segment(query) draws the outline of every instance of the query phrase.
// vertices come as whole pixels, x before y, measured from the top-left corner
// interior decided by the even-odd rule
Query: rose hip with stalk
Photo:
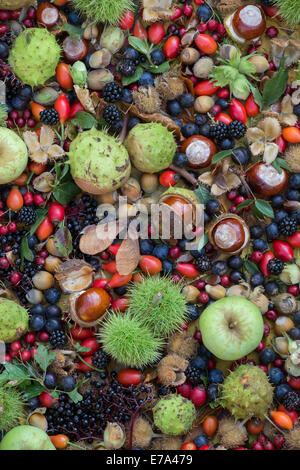
[[[50,220],[53,224],[56,224],[64,220],[65,216],[65,211],[62,205],[57,202],[53,202],[49,207],[48,216]]]

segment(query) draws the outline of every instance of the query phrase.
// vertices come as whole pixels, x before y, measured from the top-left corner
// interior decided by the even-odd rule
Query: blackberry
[[[103,96],[104,100],[110,103],[113,103],[119,100],[122,94],[122,89],[120,86],[113,82],[111,82],[106,85],[103,90]]]
[[[103,117],[108,124],[112,125],[121,120],[121,116],[119,111],[117,107],[113,105],[106,107],[103,114]]]
[[[171,393],[172,393],[172,391],[169,387],[162,385],[158,388],[158,395],[161,396],[165,396]]]
[[[18,214],[18,218],[19,222],[23,223],[28,226],[33,224],[36,220],[36,213],[33,207],[27,206],[21,208]]]
[[[58,123],[59,121],[59,116],[58,112],[54,109],[46,109],[40,112],[40,121],[48,125],[54,125]]]
[[[97,350],[93,355],[92,360],[92,364],[96,367],[100,369],[102,369],[106,367],[110,361],[110,357],[102,350]]]
[[[231,137],[237,139],[241,139],[245,134],[247,130],[247,126],[240,121],[239,120],[235,120],[231,122],[228,127],[228,132]]]
[[[279,230],[282,235],[289,236],[293,235],[297,230],[297,223],[296,219],[288,216],[286,216],[278,223]]]
[[[200,272],[205,272],[210,270],[211,268],[211,263],[210,259],[206,256],[205,255],[203,256],[199,256],[201,257],[197,258],[195,263],[197,267]]]
[[[289,391],[291,392],[287,392],[283,397],[282,403],[284,407],[285,408],[289,411],[296,411],[300,409],[300,394],[294,391]]]
[[[284,263],[279,259],[277,258],[273,258],[268,262],[267,267],[268,271],[272,274],[280,274],[282,271],[284,267]]]
[[[217,140],[222,140],[226,137],[228,136],[228,127],[225,123],[221,122],[220,121],[217,125],[211,126],[210,131],[210,136],[216,139]]]
[[[119,70],[122,75],[128,77],[133,76],[136,70],[136,66],[135,61],[134,61],[130,59],[126,59],[119,63]]]
[[[60,347],[64,346],[67,340],[67,337],[63,330],[56,330],[51,333],[49,340],[52,346],[56,347]]]
[[[190,366],[188,366],[187,370],[186,368],[185,374],[189,382],[193,385],[197,385],[201,383],[202,383],[202,376],[203,372],[198,368]]]

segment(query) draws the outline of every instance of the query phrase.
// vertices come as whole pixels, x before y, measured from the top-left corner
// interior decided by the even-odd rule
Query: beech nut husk
[[[208,235],[210,243],[218,250],[230,254],[236,254],[242,251],[246,247],[250,240],[250,233],[247,225],[243,219],[235,214],[224,214],[215,220],[210,229]]]
[[[55,275],[55,279],[57,280],[62,291],[67,294],[71,294],[76,292],[80,292],[84,290],[89,288],[92,284],[94,280],[94,271],[92,266],[84,261],[76,259],[71,259],[73,260],[66,261],[59,266],[58,270]]]

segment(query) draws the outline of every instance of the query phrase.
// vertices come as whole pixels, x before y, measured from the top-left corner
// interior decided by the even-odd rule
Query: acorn
[[[262,195],[267,196],[271,196],[279,193],[283,191],[288,182],[288,176],[286,171],[282,168],[280,173],[271,165],[267,165],[262,162],[258,162],[249,169],[248,174],[248,179],[250,184],[254,191]]]
[[[181,147],[181,151],[187,155],[188,161],[188,165],[193,168],[198,169],[206,167],[210,165],[213,157],[217,152],[217,148],[213,141],[203,136],[199,135],[195,135],[186,139],[183,143]]]
[[[250,233],[247,225],[242,218],[234,214],[224,214],[215,220],[210,229],[208,235],[210,243],[219,251],[229,254],[236,254],[243,250],[247,246],[250,241]]]

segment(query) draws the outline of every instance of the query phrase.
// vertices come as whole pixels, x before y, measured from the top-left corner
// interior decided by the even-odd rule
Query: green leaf
[[[204,205],[206,204],[208,200],[212,199],[212,197],[210,194],[209,190],[205,187],[203,185],[199,184],[199,185],[195,191],[194,191],[196,196],[200,203]]]
[[[243,264],[243,268],[248,272],[251,274],[254,274],[260,272],[260,271],[257,265],[251,261],[249,260],[245,260]]]
[[[206,233],[205,232],[201,238],[200,237],[198,248],[199,253],[203,247],[207,244],[208,240],[208,234]]]
[[[90,348],[85,348],[87,347],[82,346],[78,343],[74,343],[73,348],[74,346],[74,349],[78,352],[89,352],[90,350]]]
[[[246,207],[249,207],[253,202],[253,200],[248,199],[239,204],[236,208],[236,212],[237,212]]]
[[[130,45],[131,46],[139,52],[143,54],[147,55],[149,51],[149,46],[146,40],[142,40],[139,38],[133,36],[129,36],[128,38],[128,42]]]
[[[122,85],[125,86],[126,86],[139,80],[141,77],[143,73],[143,68],[140,66],[138,66],[135,71],[135,73],[131,76],[130,77],[122,76]]]
[[[56,358],[56,354],[54,351],[50,352],[48,350],[44,345],[39,345],[37,349],[37,351],[34,357],[35,362],[39,365],[43,372],[46,372],[48,368],[54,360]]]
[[[77,389],[72,390],[74,391],[68,392],[69,399],[70,397],[75,404],[79,402],[83,399],[83,396],[79,393]]]
[[[263,218],[267,217],[274,218],[274,212],[269,202],[265,201],[266,200],[257,199],[254,204],[254,205],[256,209]]]
[[[143,67],[152,73],[156,74],[163,73],[169,70],[170,69],[170,65],[168,61],[164,62],[158,66],[148,63],[150,62],[143,63]]]
[[[21,260],[23,260],[25,259],[29,261],[33,261],[34,259],[34,255],[28,245],[28,241],[27,236],[24,236],[22,239],[21,243],[20,252],[21,256]]]
[[[71,120],[72,124],[73,124],[84,129],[91,129],[97,122],[96,118],[91,114],[84,111],[78,111],[75,117]]]
[[[17,386],[25,393],[26,399],[26,400],[30,400],[30,399],[40,395],[45,389],[41,384],[37,382],[27,381]]]
[[[56,188],[53,192],[53,195],[56,200],[63,205],[65,205],[69,203],[75,196],[81,193],[80,189],[75,183],[72,179],[70,174],[68,174],[61,182]]]
[[[258,88],[252,84],[250,84],[251,86],[251,91],[255,102],[259,107],[261,111],[263,107],[263,99],[261,94]]]
[[[36,212],[36,222],[32,225],[29,233],[31,234],[29,235],[33,235],[40,224],[46,219],[48,212],[48,208],[38,208]]]
[[[6,362],[7,363],[3,364],[5,369],[0,375],[0,385],[2,382],[2,384],[9,381],[18,381],[16,382],[27,380],[30,378],[26,369],[24,366]]]
[[[229,150],[225,150],[221,151],[214,155],[212,159],[212,163],[216,163],[221,160],[228,156],[232,154],[233,149],[227,149]]]
[[[84,30],[79,26],[76,26],[65,22],[61,30],[66,32],[73,38],[78,39],[78,40],[82,38]]]
[[[280,66],[277,73],[269,80],[268,80],[264,86],[262,98],[266,108],[278,101],[283,94],[286,88],[288,79],[288,70],[284,68],[285,59],[281,59]]]
[[[53,240],[54,244],[61,256],[66,258],[69,256],[73,249],[72,242],[72,237],[70,232],[66,226],[63,226],[57,230],[54,236]]]
[[[278,157],[272,162],[272,166],[280,173],[282,173],[282,168],[287,169],[285,170],[291,171],[291,170],[287,162],[283,159],[279,157]]]

